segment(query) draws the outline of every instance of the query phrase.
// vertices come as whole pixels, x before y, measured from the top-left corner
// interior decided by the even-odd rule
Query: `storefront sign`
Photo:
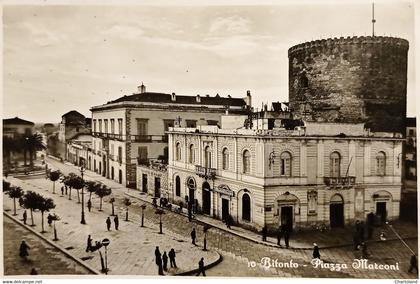
[[[218,187],[214,188],[214,191],[219,193],[222,194],[227,195],[233,197],[235,196],[234,191],[233,191],[226,185],[219,185]]]

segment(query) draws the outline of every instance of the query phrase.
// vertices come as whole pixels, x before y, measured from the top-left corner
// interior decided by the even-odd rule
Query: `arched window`
[[[204,159],[205,167],[207,168],[211,168],[211,163],[212,165],[211,160],[212,156],[211,155],[211,150],[210,146],[208,146],[205,148],[205,152],[204,155],[205,153]]]
[[[280,156],[280,175],[283,176],[291,176],[291,154],[288,152],[282,152]]]
[[[337,152],[333,152],[330,156],[330,176],[333,177],[340,177],[340,172],[341,158],[339,153]]]
[[[175,192],[176,196],[179,196],[177,197],[181,196],[181,184],[180,177],[178,176],[176,176],[175,181]]]
[[[384,176],[386,173],[386,157],[385,153],[381,151],[382,152],[378,152],[376,156],[376,169],[377,175]]]
[[[190,164],[194,164],[195,162],[195,149],[193,144],[191,144],[189,148],[189,162]]]
[[[176,144],[176,148],[175,159],[178,161],[182,160],[181,159],[181,146],[179,142]]]
[[[250,198],[248,194],[243,194],[242,199],[242,220],[249,221],[251,221],[251,205]]]
[[[243,153],[243,173],[250,173],[250,168],[251,162],[250,160],[251,156],[249,151],[247,150],[246,149]]]
[[[227,170],[229,167],[229,156],[228,149],[226,148],[224,148],[222,152],[222,169]]]

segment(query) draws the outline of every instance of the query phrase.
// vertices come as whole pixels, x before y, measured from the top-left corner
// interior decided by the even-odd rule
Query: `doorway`
[[[290,231],[292,231],[293,227],[293,206],[282,206],[281,209],[281,225],[283,225]]]
[[[380,221],[383,225],[386,221],[387,217],[386,202],[376,202],[376,214],[379,218]]]
[[[160,198],[160,197],[161,193],[160,195],[161,182],[160,177],[155,177],[155,184],[154,197],[156,197]]]
[[[246,221],[250,221],[251,219],[251,209],[250,198],[248,194],[244,194],[242,197],[242,220]]]
[[[122,184],[122,172],[123,171],[119,170],[119,183]]]
[[[206,181],[204,184],[203,182],[202,193],[202,201],[203,207],[202,209],[204,214],[210,215],[211,199],[210,186]]]
[[[142,174],[142,192],[147,193],[148,191],[147,185],[148,186],[147,174]]]
[[[226,219],[229,215],[229,200],[227,199],[223,199],[222,197],[222,220],[226,220]]]
[[[111,167],[111,179],[114,180],[114,167]]]

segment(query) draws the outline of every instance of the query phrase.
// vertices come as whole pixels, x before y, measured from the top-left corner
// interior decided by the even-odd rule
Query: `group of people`
[[[114,220],[115,231],[116,230],[118,230],[119,226],[119,220],[118,215],[115,215]],[[110,217],[107,217],[106,222],[107,230],[110,231],[111,229],[111,222],[112,224]]]
[[[369,213],[368,216],[368,222],[366,226],[364,222],[362,221],[357,220],[355,225],[355,229],[353,234],[353,238],[354,250],[361,251],[360,258],[367,259],[369,256],[367,248],[367,244],[365,241],[365,227],[367,227],[368,231],[368,239],[372,237],[373,229],[373,222],[374,218],[373,213]]]
[[[286,248],[290,247],[289,246],[289,242],[290,236],[292,232],[292,226],[287,222],[282,222],[282,223],[278,230],[277,231],[277,245],[280,246],[281,246],[281,240],[284,236],[284,240]],[[267,226],[264,226],[262,229],[261,233],[262,235],[262,241],[266,242],[267,240],[268,231]]]
[[[168,255],[165,250],[162,256],[158,246],[156,246],[155,253],[155,262],[158,267],[158,274],[160,275],[164,275],[164,271],[168,271],[168,265],[167,267],[168,261],[168,257],[170,261],[170,267],[173,268],[177,268],[176,261],[176,254],[174,249],[173,248],[169,251]]]
[[[93,245],[93,241],[91,237],[91,235],[88,235],[86,250],[84,251],[89,252],[93,252],[101,248],[102,247],[102,243],[100,241],[96,241],[95,244],[96,245]]]

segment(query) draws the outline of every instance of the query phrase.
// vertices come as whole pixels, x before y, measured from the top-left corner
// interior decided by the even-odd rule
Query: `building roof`
[[[181,104],[202,105],[212,105],[235,106],[246,106],[246,101],[242,98],[222,97],[218,95],[212,97],[208,96],[200,96],[200,101],[198,102],[196,96],[191,96],[175,95],[175,99],[176,100],[172,101],[172,94],[149,92],[144,92],[146,93],[135,94],[128,96],[121,97],[113,101],[108,102],[107,104],[117,103],[122,102],[138,102],[161,103]]]
[[[84,119],[85,116],[77,111],[75,110],[71,110],[73,111],[70,111],[66,113],[63,115],[62,116],[62,117],[75,116],[75,115],[81,117],[83,117]]]
[[[3,119],[3,124],[10,124],[27,125],[35,125],[34,123],[26,120],[21,119],[17,117],[13,118],[7,119]]]

